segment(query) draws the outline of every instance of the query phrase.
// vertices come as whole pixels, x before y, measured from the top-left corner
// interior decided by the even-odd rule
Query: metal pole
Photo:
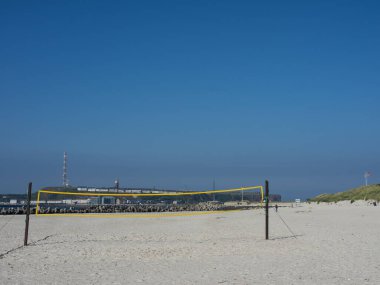
[[[265,182],[265,222],[266,240],[270,239],[269,238],[269,183],[267,179]]]
[[[25,229],[24,242],[24,246],[27,246],[28,240],[29,222],[30,208],[31,198],[32,186],[32,182],[30,182],[28,186],[28,191],[27,204],[27,208],[25,224]]]
[[[215,179],[214,177],[213,184],[213,189],[215,192]],[[215,193],[213,193],[213,201],[215,201]]]

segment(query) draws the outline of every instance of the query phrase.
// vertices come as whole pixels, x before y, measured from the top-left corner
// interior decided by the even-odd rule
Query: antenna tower
[[[63,185],[64,187],[68,187],[69,185],[68,181],[67,168],[67,152],[64,152],[63,170]]]
[[[114,183],[116,191],[117,190],[119,190],[119,178],[117,178]]]

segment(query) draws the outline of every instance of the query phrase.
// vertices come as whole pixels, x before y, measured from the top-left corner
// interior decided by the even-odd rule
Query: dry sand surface
[[[292,235],[276,213],[270,209],[270,241],[264,240],[264,210],[255,210],[194,216],[150,218],[31,217],[30,238],[32,245],[18,248],[23,241],[24,216],[0,216],[0,284],[7,284],[276,284],[380,284],[380,207],[343,204],[336,205],[303,205],[297,208],[280,208],[279,213],[296,235]]]

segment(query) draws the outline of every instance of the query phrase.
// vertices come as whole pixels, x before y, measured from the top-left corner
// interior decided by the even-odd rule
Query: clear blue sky
[[[341,191],[363,184],[363,173],[368,170],[373,172],[370,182],[379,182],[380,172],[380,51],[380,5],[377,1],[97,1],[0,1],[0,131],[0,193],[24,193],[28,181],[33,181],[36,188],[62,184],[62,152],[67,151],[69,155],[69,177],[72,185],[111,186],[115,178],[120,176],[121,186],[165,187],[187,189],[211,189],[214,177],[218,188],[260,184],[266,179],[270,179],[272,192],[280,193],[287,199],[310,197],[319,193]]]

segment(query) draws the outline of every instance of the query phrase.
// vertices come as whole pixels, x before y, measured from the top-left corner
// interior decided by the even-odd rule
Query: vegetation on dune
[[[353,202],[357,200],[373,200],[380,201],[380,184],[373,184],[375,185],[364,186],[346,191],[344,192],[340,192],[332,194],[322,194],[307,200],[313,202],[336,202],[345,200],[349,200]]]

